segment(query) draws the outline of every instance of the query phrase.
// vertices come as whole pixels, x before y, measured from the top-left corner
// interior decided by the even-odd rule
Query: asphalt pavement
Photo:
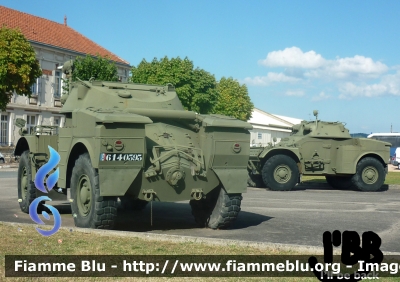
[[[189,202],[165,203],[154,202],[139,212],[127,212],[120,210],[115,230],[149,233],[165,234],[248,241],[270,243],[322,247],[322,234],[326,231],[338,231],[353,230],[361,234],[366,231],[372,231],[378,234],[382,240],[381,250],[388,252],[400,252],[400,187],[396,185],[385,188],[386,191],[370,193],[355,191],[334,190],[325,184],[303,185],[297,185],[295,191],[285,192],[275,192],[264,189],[250,188],[243,194],[242,209],[237,220],[229,230],[214,230],[197,227],[191,214]],[[33,223],[29,216],[20,211],[17,196],[17,174],[16,169],[1,169],[0,174],[0,221],[27,223]],[[74,227],[69,202],[48,202],[59,210],[62,216],[62,227]]]

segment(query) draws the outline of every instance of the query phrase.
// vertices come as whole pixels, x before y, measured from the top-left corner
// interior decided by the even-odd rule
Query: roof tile
[[[107,56],[112,60],[116,62],[129,65],[129,62],[121,58],[97,44],[73,29],[65,25],[39,17],[15,10],[0,5],[0,26],[6,25],[9,28],[19,28],[26,38],[30,41],[49,45],[73,51],[84,54]]]

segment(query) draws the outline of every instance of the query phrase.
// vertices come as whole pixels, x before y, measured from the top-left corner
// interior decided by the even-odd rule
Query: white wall
[[[277,138],[277,142],[279,142],[282,138],[290,136],[290,132],[286,132],[273,130],[265,129],[260,129],[254,128],[254,129],[250,131],[250,142],[251,146],[267,146],[269,142],[273,143],[273,138],[275,137]]]
[[[56,48],[46,47],[33,43],[31,43],[35,50],[37,58],[43,71],[43,75],[39,78],[39,83],[40,87],[38,95],[31,98],[14,94],[9,105],[7,107],[7,111],[1,114],[6,114],[9,116],[8,133],[8,143],[15,145],[20,137],[18,133],[19,129],[15,125],[15,120],[18,118],[22,118],[26,120],[28,115],[36,115],[36,125],[54,125],[55,118],[59,118],[61,127],[64,125],[65,119],[63,115],[59,113],[61,104],[58,97],[54,96],[56,84],[56,80],[55,71],[62,71],[56,68],[62,66],[65,61],[76,58],[76,53],[68,52],[69,51],[62,52]],[[130,69],[128,66],[122,67],[117,64],[118,74],[122,79],[122,81],[127,81]],[[65,78],[64,73],[61,77]],[[36,103],[31,102],[36,101]]]
[[[278,142],[283,138],[290,136],[291,132],[291,126],[299,123],[303,120],[300,119],[277,115],[271,114],[267,112],[261,110],[255,107],[253,110],[251,119],[248,122],[252,124],[253,128],[250,132],[250,142],[251,146],[267,146],[269,142],[273,143],[273,138],[276,137]]]

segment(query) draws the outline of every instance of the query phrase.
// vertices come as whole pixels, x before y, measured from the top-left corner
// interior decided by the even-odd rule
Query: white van
[[[395,158],[394,163],[397,164],[399,169],[400,169],[400,147],[397,147],[395,151]]]

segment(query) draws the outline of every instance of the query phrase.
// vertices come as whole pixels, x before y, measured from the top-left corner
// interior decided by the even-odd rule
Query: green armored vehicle
[[[79,81],[70,83],[69,94],[62,97],[63,106],[61,111],[65,116],[65,126],[52,133],[52,127],[40,127],[31,134],[23,134],[17,143],[15,154],[21,156],[19,171],[18,190],[21,210],[28,213],[28,206],[39,193],[32,182],[39,168],[49,160],[49,146],[55,149],[60,155],[58,184],[53,191],[67,195],[66,190],[70,188],[72,212],[76,227],[113,229],[117,213],[117,201],[119,197],[123,206],[140,210],[150,201],[178,201],[189,200],[195,220],[201,226],[215,229],[228,227],[238,216],[242,197],[247,188],[247,164],[249,156],[249,130],[253,127],[246,122],[220,115],[203,115],[184,110],[172,84],[164,86],[102,81]],[[74,64],[70,61],[64,64],[63,71],[70,76]]]
[[[277,144],[270,144],[266,147],[250,148],[250,157],[248,165],[249,182],[252,186],[265,187],[278,191],[291,190],[297,183],[301,182],[301,175],[316,175],[325,176],[326,180],[333,188],[346,189],[354,186],[362,191],[376,191],[381,188],[385,180],[390,152],[390,143],[363,138],[352,138],[342,122],[328,122],[317,120],[318,111],[314,111],[316,121],[303,121],[299,124],[293,126],[291,136],[284,138]]]

